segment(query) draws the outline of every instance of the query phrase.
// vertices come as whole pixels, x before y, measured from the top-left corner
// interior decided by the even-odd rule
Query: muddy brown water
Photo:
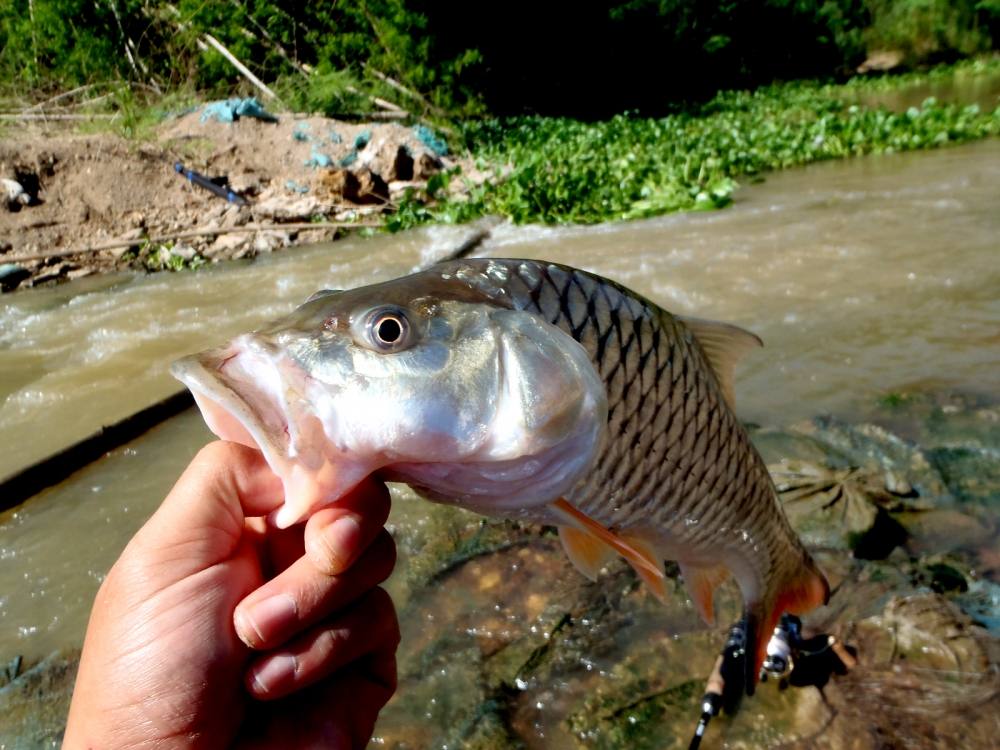
[[[500,226],[476,254],[544,258],[583,267],[620,281],[674,311],[734,322],[761,334],[767,348],[751,355],[738,372],[737,403],[742,418],[765,425],[782,425],[826,411],[850,420],[864,416],[881,396],[940,388],[997,396],[1000,381],[1000,140],[928,153],[868,158],[791,170],[739,190],[735,206],[722,212],[679,215],[625,224],[557,228]],[[167,371],[170,361],[286,312],[319,287],[344,287],[400,275],[447,252],[466,237],[467,229],[446,227],[298,249],[249,263],[233,263],[189,274],[94,279],[4,297],[0,304],[0,475],[5,475],[177,389]],[[55,649],[80,645],[92,596],[107,568],[208,435],[196,413],[188,411],[0,518],[0,663],[17,654],[34,661]],[[424,503],[396,502],[391,521],[397,528],[426,522]],[[470,606],[459,585],[440,595],[442,610],[457,611]],[[402,581],[390,581],[390,588],[403,599],[409,590]],[[403,628],[415,634],[426,624]]]

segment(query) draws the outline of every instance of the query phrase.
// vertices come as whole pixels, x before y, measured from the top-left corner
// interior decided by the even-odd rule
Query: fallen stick
[[[87,84],[62,93],[28,107],[23,110],[26,113],[32,112],[43,109],[47,106],[63,99],[72,97],[77,94],[103,84]]]
[[[30,113],[21,112],[17,113],[0,113],[0,119],[7,120],[38,121],[52,120],[55,121],[61,120],[66,121],[79,121],[99,119],[114,119],[118,115],[110,114],[92,114]]]
[[[18,256],[0,256],[5,263],[10,262],[14,263],[83,254],[147,243],[153,244],[196,237],[280,230],[294,230],[299,231],[337,228],[350,229],[379,227],[379,224],[360,222],[300,222],[296,223],[278,223],[252,224],[230,227],[204,228],[150,237],[139,237],[126,240],[121,239],[78,248],[70,248]]]
[[[265,84],[258,78],[225,47],[211,34],[206,33],[201,36],[206,42],[222,55],[248,80],[265,94],[269,98],[281,103],[280,98]]]

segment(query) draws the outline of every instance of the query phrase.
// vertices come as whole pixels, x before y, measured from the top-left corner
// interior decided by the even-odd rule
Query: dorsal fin
[[[726,323],[682,316],[675,316],[690,329],[701,346],[720,384],[723,395],[730,408],[735,408],[735,402],[733,382],[734,365],[751,349],[763,346],[762,340],[754,334],[736,326]]]

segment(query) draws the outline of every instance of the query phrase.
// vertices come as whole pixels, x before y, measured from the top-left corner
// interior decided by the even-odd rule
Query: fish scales
[[[670,536],[670,544],[703,549],[703,555],[733,550],[761,578],[801,556],[802,549],[779,509],[774,494],[761,492],[760,487],[770,488],[770,480],[762,461],[720,393],[704,357],[689,331],[672,315],[614,283],[556,265],[522,261],[509,263],[510,278],[519,280],[524,293],[510,295],[516,308],[537,313],[572,336],[587,349],[607,387],[609,437],[592,472],[568,498],[584,513],[616,530],[648,529],[652,522],[661,536]],[[780,545],[767,528],[777,522],[786,533],[786,544]],[[749,475],[749,479],[737,484],[736,477]],[[490,260],[477,263],[500,264],[505,261]]]
[[[707,620],[721,571],[733,573],[743,592],[749,647],[757,659],[747,661],[747,686],[752,689],[767,637],[783,610],[801,612],[825,601],[829,587],[785,519],[767,469],[732,410],[731,369],[737,357],[760,340],[729,325],[677,317],[613,281],[545,261],[469,259],[442,264],[411,276],[355,290],[319,292],[289,316],[262,329],[176,363],[173,372],[191,388],[213,432],[260,449],[285,486],[285,501],[273,521],[284,528],[340,497],[374,470],[408,483],[425,496],[485,513],[556,523],[571,561],[593,577],[608,554],[621,553],[662,597],[663,559],[677,559],[692,598]]]

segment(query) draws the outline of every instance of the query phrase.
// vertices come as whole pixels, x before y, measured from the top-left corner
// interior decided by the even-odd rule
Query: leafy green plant
[[[712,209],[727,205],[736,187],[736,180],[772,170],[828,159],[929,148],[1000,134],[1000,111],[984,112],[974,105],[945,104],[931,99],[904,112],[865,107],[850,100],[866,86],[886,85],[875,81],[842,86],[814,83],[779,84],[748,91],[723,91],[703,107],[662,118],[644,118],[622,115],[598,123],[560,118],[528,117],[467,123],[464,136],[480,163],[493,168],[494,177],[463,200],[446,200],[435,206],[414,206],[418,196],[410,196],[390,223],[394,229],[428,221],[463,221],[484,214],[501,214],[516,222],[585,223],[637,218],[681,210]],[[924,79],[912,75],[899,79],[899,85],[909,85]],[[998,62],[980,68],[988,72],[1000,67]]]

